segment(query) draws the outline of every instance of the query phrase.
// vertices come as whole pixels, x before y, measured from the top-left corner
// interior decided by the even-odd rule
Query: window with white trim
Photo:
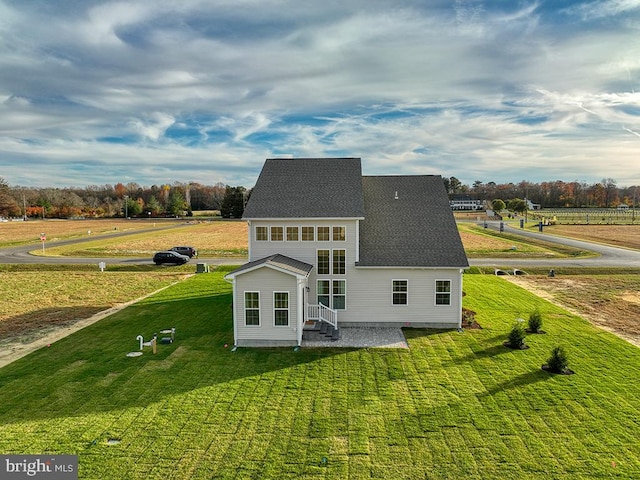
[[[346,239],[346,228],[343,226],[333,226],[332,229],[332,240],[335,241],[345,241]]]
[[[451,280],[436,280],[435,297],[435,305],[451,305]]]
[[[335,310],[346,310],[346,280],[317,280],[317,302]]]
[[[286,229],[286,237],[287,241],[298,241],[299,239],[299,227],[297,226],[287,226]]]
[[[333,256],[332,261],[332,270],[334,275],[338,275],[338,274],[342,275],[346,273],[346,250],[342,249],[334,249],[332,252]]]
[[[274,326],[289,326],[289,292],[274,292]]]
[[[260,307],[259,292],[244,291],[245,324],[247,326],[260,326]]]
[[[346,280],[332,280],[332,308],[335,310],[346,310]]]
[[[315,234],[315,227],[311,226],[303,226],[302,229],[302,241],[314,241],[315,237],[314,232]]]
[[[268,228],[265,226],[256,226],[255,231],[255,235],[256,241],[267,241],[268,239]]]
[[[281,226],[272,226],[271,229],[271,241],[283,241],[284,238],[283,233],[283,227]]]
[[[317,280],[317,303],[330,307],[330,280]]]
[[[317,241],[329,241],[330,239],[330,227],[328,226],[318,226],[317,229]]]
[[[317,273],[320,275],[326,275],[330,274],[330,250],[321,249],[317,251]]]
[[[408,280],[392,280],[392,305],[408,305]]]

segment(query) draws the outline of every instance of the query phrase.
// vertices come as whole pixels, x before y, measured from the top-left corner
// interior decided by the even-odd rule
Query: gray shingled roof
[[[264,258],[247,263],[227,274],[226,276],[234,276],[239,273],[259,267],[268,265],[276,267],[296,275],[306,276],[312,271],[313,266],[304,262],[279,254],[275,254]]]
[[[360,233],[360,261],[357,266],[451,267],[468,268],[468,261],[456,225],[441,176],[363,176],[365,220],[361,222]]]
[[[364,218],[361,165],[360,158],[307,158],[305,159],[267,159],[244,211],[243,219],[274,218]]]

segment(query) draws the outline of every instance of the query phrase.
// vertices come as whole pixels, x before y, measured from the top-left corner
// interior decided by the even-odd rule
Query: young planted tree
[[[566,353],[562,346],[557,346],[552,349],[551,355],[547,361],[547,364],[543,365],[543,369],[549,371],[553,373],[564,374],[569,374],[574,373],[568,367],[568,358]]]
[[[537,309],[529,315],[528,324],[528,331],[531,333],[542,333],[541,327],[543,322],[541,312]]]
[[[523,326],[520,322],[516,322],[512,328],[508,335],[507,340],[504,344],[506,346],[513,349],[523,349],[528,348],[525,344],[525,331]]]

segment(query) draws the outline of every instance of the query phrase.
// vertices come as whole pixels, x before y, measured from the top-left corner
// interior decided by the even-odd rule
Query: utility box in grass
[[[196,269],[196,273],[209,273],[209,268],[208,264],[204,263],[197,263]]]

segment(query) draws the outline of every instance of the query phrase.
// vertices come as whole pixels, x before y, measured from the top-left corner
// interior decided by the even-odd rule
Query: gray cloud
[[[65,186],[130,181],[145,184],[190,180],[252,185],[265,157],[344,155],[362,156],[368,173],[438,173],[468,182],[566,179],[596,181],[606,176],[625,184],[640,184],[640,171],[634,169],[640,138],[640,45],[635,41],[640,23],[640,1],[582,2],[557,10],[543,2],[514,3],[462,0],[451,2],[388,1],[326,2],[253,1],[141,0],[131,2],[89,1],[31,2],[0,1],[0,175],[12,184]]]

